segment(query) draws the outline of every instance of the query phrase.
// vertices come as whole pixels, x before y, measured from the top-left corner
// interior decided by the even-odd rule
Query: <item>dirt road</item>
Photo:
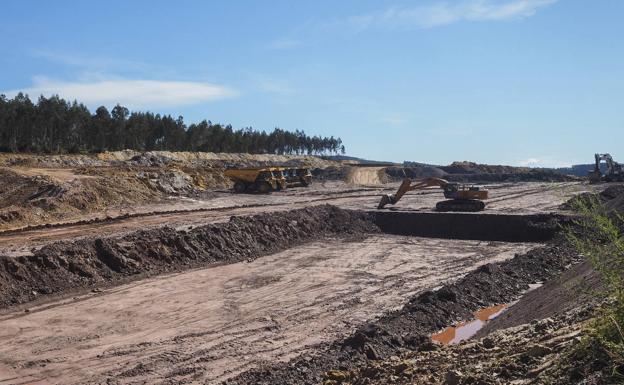
[[[136,207],[106,213],[115,220],[99,220],[89,223],[69,223],[58,226],[13,232],[0,233],[0,254],[13,256],[27,254],[45,244],[55,241],[95,236],[107,236],[137,230],[165,226],[180,228],[213,222],[225,221],[234,215],[250,215],[271,211],[288,210],[322,204],[329,203],[342,208],[371,210],[377,206],[380,195],[394,192],[399,185],[395,183],[378,186],[367,186],[351,185],[341,182],[327,182],[317,184],[308,189],[297,188],[269,195],[257,195],[251,194],[235,195],[228,191],[216,191],[210,199],[174,199],[165,204]],[[586,190],[588,186],[577,183],[524,183],[489,184],[490,198],[485,212],[532,213],[558,211],[558,206],[574,194]],[[424,191],[414,192],[405,195],[399,204],[390,208],[394,210],[417,211],[431,211],[436,202],[443,199],[441,191],[437,189],[429,189]],[[84,220],[92,220],[98,217],[88,216]]]
[[[460,277],[480,264],[509,258],[536,245],[433,239],[384,235],[375,235],[357,242],[328,239],[261,258],[251,263],[239,263],[149,279],[107,290],[33,308],[29,313],[15,312],[4,314],[0,321],[0,383],[68,384],[101,383],[216,383],[265,361],[285,360],[304,353],[309,346],[346,336],[357,325],[401,304],[410,295]]]

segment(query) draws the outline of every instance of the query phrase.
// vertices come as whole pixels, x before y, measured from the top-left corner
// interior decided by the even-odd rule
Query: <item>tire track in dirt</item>
[[[312,347],[347,335],[358,325],[387,310],[401,306],[406,298],[418,292],[459,278],[480,264],[508,258],[535,245],[446,240],[382,235],[375,235],[359,242],[348,242],[333,238],[313,243],[261,258],[251,263],[239,263],[146,280],[118,287],[80,301],[71,301],[22,315],[10,314],[0,320],[0,361],[7,363],[23,378],[40,377],[54,383],[103,383],[122,384],[139,382],[156,383],[183,383],[192,381],[216,383],[265,362],[285,361],[304,353]],[[41,367],[33,360],[35,356],[46,365]]]
[[[280,211],[313,206],[324,203],[330,203],[343,208],[372,210],[378,205],[378,198],[381,194],[395,191],[396,187],[382,186],[375,188],[348,188],[338,191],[333,184],[325,191],[321,185],[312,190],[285,192],[285,196],[275,194],[277,199],[287,199],[284,201],[269,203],[262,197],[244,197],[251,200],[243,205],[225,201],[224,206],[208,207],[186,210],[169,210],[132,214],[108,219],[90,220],[85,223],[65,223],[33,229],[12,230],[0,233],[0,253],[13,256],[30,254],[35,250],[48,243],[60,240],[81,238],[93,236],[108,236],[127,233],[139,229],[154,228],[166,225],[183,228],[183,227],[229,220],[232,215],[250,215],[272,211]],[[495,211],[512,212],[527,211],[524,197],[546,194],[539,208],[553,208],[564,202],[569,196],[553,196],[547,192],[553,190],[553,184],[535,183],[489,184],[492,197],[488,202],[493,203]],[[416,207],[420,210],[430,210],[435,206],[435,202],[442,199],[442,192],[436,189],[420,191],[406,195],[397,210],[410,210]],[[562,189],[582,189],[578,183],[559,183]],[[230,194],[232,198],[240,198],[240,196]],[[264,201],[253,203],[257,198]]]

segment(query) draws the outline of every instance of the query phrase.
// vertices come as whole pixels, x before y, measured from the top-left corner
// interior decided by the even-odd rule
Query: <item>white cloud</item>
[[[176,106],[194,104],[219,100],[236,96],[236,91],[227,87],[207,83],[179,81],[137,80],[116,78],[112,79],[99,79],[88,81],[68,81],[56,80],[43,77],[35,77],[32,86],[23,89],[15,90],[0,91],[9,97],[13,97],[19,92],[27,93],[33,100],[41,95],[48,96],[56,94],[68,100],[76,100],[90,106],[97,105],[112,105],[119,103],[127,107],[136,108],[148,108]]]
[[[564,167],[569,167],[574,162],[568,161],[564,161],[548,156],[542,157],[532,157],[518,161],[517,164],[523,167],[551,167],[555,168]]]
[[[534,15],[540,9],[556,2],[559,0],[506,0],[502,1],[490,0],[466,0],[457,3],[437,2],[421,6],[400,8],[394,7],[379,12],[351,17],[347,22],[354,28],[360,30],[375,26],[410,28],[430,28],[462,21],[496,21],[525,18]]]
[[[540,159],[536,158],[530,158],[522,160],[519,163],[520,166],[527,167],[533,167],[538,164],[540,163]]]

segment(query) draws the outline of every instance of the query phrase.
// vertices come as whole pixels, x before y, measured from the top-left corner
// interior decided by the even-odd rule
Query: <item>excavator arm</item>
[[[403,195],[410,191],[427,188],[427,187],[436,186],[443,189],[449,184],[446,180],[438,178],[426,178],[413,181],[409,179],[404,179],[399,188],[395,194],[389,194],[383,195],[377,209],[382,209],[388,204],[394,205],[401,199]]]

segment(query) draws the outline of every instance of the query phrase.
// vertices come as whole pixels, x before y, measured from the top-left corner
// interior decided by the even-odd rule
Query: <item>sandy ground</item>
[[[361,241],[347,242],[335,239],[319,241],[262,258],[250,263],[238,263],[154,278],[33,308],[28,312],[10,312],[0,316],[0,384],[173,383],[184,381],[195,383],[217,383],[263,361],[286,360],[302,353],[312,345],[346,336],[357,325],[401,304],[410,295],[460,277],[480,264],[505,259],[536,245],[431,239],[383,235],[375,235]]]
[[[0,384],[175,383],[179,381],[217,383],[265,361],[286,360],[304,353],[309,346],[343,337],[354,330],[355,326],[401,304],[411,295],[460,277],[480,264],[509,258],[535,245],[433,239],[379,235],[357,242],[334,240],[316,242],[258,259],[251,263],[239,263],[148,279],[106,290],[48,303],[24,312],[12,311],[0,315]],[[370,169],[367,174],[358,176],[360,183],[373,182],[369,185],[328,182],[266,195],[247,194],[237,195],[225,190],[212,192],[206,199],[173,198],[167,203],[124,208],[80,219],[115,217],[126,214],[130,217],[84,224],[68,223],[50,228],[0,233],[0,254],[22,255],[49,242],[87,237],[107,236],[163,226],[182,228],[213,222],[226,221],[233,215],[246,215],[305,207],[328,203],[347,209],[374,210],[382,194],[393,193],[399,184],[375,185],[376,170]],[[587,190],[588,186],[577,183],[504,183],[488,185],[490,198],[485,212],[521,214],[558,211],[558,206],[573,194]],[[433,189],[408,194],[391,210],[431,212],[436,202],[443,199],[441,191]],[[61,173],[49,176],[67,180],[75,176]]]
[[[129,218],[82,224],[65,224],[52,228],[45,228],[14,232],[0,233],[0,255],[22,255],[31,253],[32,249],[54,241],[92,236],[107,236],[142,229],[158,227],[165,225],[180,228],[212,222],[226,221],[233,215],[250,215],[269,211],[286,210],[322,204],[332,204],[342,208],[364,210],[375,210],[381,195],[395,192],[399,183],[366,186],[336,182],[315,183],[311,188],[295,188],[267,195],[255,194],[234,194],[229,191],[215,191],[209,199],[172,198],[167,204],[140,206],[107,212],[99,217],[109,216],[114,218],[126,214],[131,214]],[[520,182],[487,185],[490,194],[485,213],[507,213],[522,214],[559,211],[558,206],[574,194],[587,190],[589,186],[578,183],[552,183]],[[413,211],[432,211],[437,201],[443,200],[442,192],[438,189],[429,189],[424,191],[407,193],[396,206],[387,206],[390,210]],[[92,215],[79,219],[93,219],[99,216]]]

